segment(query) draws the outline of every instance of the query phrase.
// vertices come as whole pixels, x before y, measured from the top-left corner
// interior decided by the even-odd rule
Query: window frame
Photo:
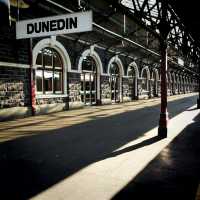
[[[36,72],[40,70],[42,71],[42,91],[38,91],[37,88],[37,75],[35,76],[36,84],[36,94],[39,95],[61,95],[65,94],[64,87],[64,66],[62,58],[58,51],[51,47],[45,47],[40,50],[41,51],[37,54],[36,61]],[[52,90],[51,91],[45,90],[45,74],[44,76],[45,71],[49,71],[52,72],[52,82],[51,80],[52,87],[51,85]],[[45,49],[49,49],[52,51],[51,60],[51,66],[47,65],[46,67],[45,62],[44,55],[45,57],[44,51]],[[61,90],[55,90],[55,79],[54,81],[55,73],[57,72],[61,74],[60,81],[60,86]],[[56,54],[58,58],[61,65],[61,67],[59,67],[55,66],[55,62],[54,55]],[[40,66],[37,62],[37,59],[40,53],[41,55],[42,53],[41,58],[41,64]]]

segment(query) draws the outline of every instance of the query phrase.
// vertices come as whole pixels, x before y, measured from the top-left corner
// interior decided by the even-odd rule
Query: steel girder
[[[159,40],[161,36],[159,28],[163,15],[161,7],[163,1],[168,2],[167,0],[110,0],[106,1],[102,0],[101,1],[83,0],[77,0],[77,5],[71,3],[67,1],[63,1],[59,0],[59,4],[67,8],[67,7],[72,8],[73,11],[84,10],[82,11],[91,9],[95,12],[95,16],[99,18],[94,23],[95,30],[100,29],[102,34],[109,35],[109,34],[118,41],[123,41],[134,44],[134,43],[141,44],[142,47],[146,48],[147,52],[148,53],[152,51],[152,55],[154,58],[156,54],[159,54],[158,44],[157,40]],[[168,49],[168,60],[174,64],[181,69],[186,70],[191,74],[198,74],[198,61],[200,57],[200,48],[196,44],[193,38],[172,8],[170,4],[167,3],[166,24],[169,29],[169,33],[167,37]],[[117,14],[117,12],[120,12],[126,16],[133,18],[135,22],[139,25],[136,29],[122,33],[118,33],[110,31],[108,26],[104,30],[104,26],[108,20]],[[139,34],[142,27],[148,34],[148,38],[143,35]],[[184,66],[179,65],[177,61],[180,57],[184,62]],[[99,11],[95,8],[102,4],[103,5],[103,9]],[[124,52],[127,50],[125,48],[119,52]],[[51,0],[45,0],[51,2],[56,2]]]
[[[200,57],[200,48],[197,46],[195,41],[187,30],[187,29],[172,8],[170,4],[167,3],[167,11],[166,24],[169,28],[169,33],[167,37],[167,41],[169,46],[175,50],[177,57],[183,58],[185,63],[187,64],[189,69],[195,73],[197,73],[198,64],[198,60]],[[162,19],[162,3],[168,1],[164,0],[122,0],[118,2],[120,6],[124,7],[127,11],[131,12],[134,17],[141,23],[149,29],[153,33],[158,35],[157,37],[163,36],[160,33],[159,27],[161,23]]]

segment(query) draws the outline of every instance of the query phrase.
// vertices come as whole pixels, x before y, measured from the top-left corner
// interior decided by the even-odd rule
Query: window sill
[[[49,98],[57,98],[68,97],[68,95],[66,94],[45,94],[47,95],[41,94],[43,95],[37,94],[36,97],[36,99]]]

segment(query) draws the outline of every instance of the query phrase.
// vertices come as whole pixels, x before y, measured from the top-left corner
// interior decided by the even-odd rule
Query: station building
[[[35,110],[35,114],[41,114],[87,106],[126,102],[143,99],[160,97],[160,72],[159,41],[149,32],[140,25],[131,17],[131,13],[126,15],[111,4],[110,1],[102,1],[98,0],[88,5],[81,5],[79,1],[70,2],[63,5],[57,0],[55,4],[51,1],[36,1],[34,4],[20,7],[10,4],[10,23],[0,23],[0,120],[4,120],[18,117],[31,116],[31,105],[34,105]],[[91,9],[93,13],[93,31],[89,32],[64,35],[51,36],[29,39],[16,40],[16,21],[41,17],[51,16],[73,12],[83,12]],[[198,86],[197,78],[191,73],[189,73],[184,69],[184,65],[193,65],[182,57],[176,57],[177,49],[169,45],[168,51],[169,56],[167,77],[168,95],[174,95],[198,91]]]

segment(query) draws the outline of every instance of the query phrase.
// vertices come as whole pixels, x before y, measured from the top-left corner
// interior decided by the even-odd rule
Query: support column
[[[35,94],[35,84],[33,70],[33,56],[32,52],[33,54],[32,49],[32,38],[30,38],[29,43],[29,54],[30,70],[29,74],[30,86],[30,103],[31,111],[31,115],[34,116],[36,112],[36,106],[35,108],[36,103]]]
[[[200,62],[199,65],[199,71],[198,84],[198,88],[199,96],[197,100],[197,109],[200,109]]]
[[[162,137],[163,138],[167,137],[167,126],[168,120],[167,103],[167,84],[166,80],[167,68],[167,44],[165,41],[161,41],[160,43],[161,57],[161,108],[159,124],[158,132],[158,136]]]
[[[160,115],[158,132],[158,136],[162,138],[166,138],[167,136],[167,127],[168,121],[167,102],[167,78],[166,80],[167,72],[167,38],[170,31],[170,27],[168,22],[167,21],[167,17],[168,1],[166,0],[165,1],[161,1],[162,4],[161,5],[162,14],[161,19],[159,26],[160,38],[160,44],[161,64],[161,106],[161,110]]]

